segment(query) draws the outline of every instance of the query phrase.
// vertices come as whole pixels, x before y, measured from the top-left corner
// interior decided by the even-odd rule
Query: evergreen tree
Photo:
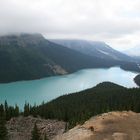
[[[4,106],[6,118],[6,120],[9,120],[10,117],[8,104],[7,101],[5,101]]]
[[[24,116],[29,116],[30,114],[30,107],[29,103],[27,103],[29,104],[25,103],[24,108]]]
[[[45,133],[44,140],[49,140],[47,137],[47,135]]]
[[[35,122],[34,127],[32,132],[32,136],[31,140],[40,140],[40,134],[36,124]]]
[[[5,125],[6,124],[5,121],[6,120],[1,117],[0,118],[0,140],[7,140],[8,138],[7,137],[7,133],[8,135],[7,129]]]
[[[15,111],[14,116],[17,117],[18,117],[20,113],[19,112],[19,108],[16,104],[15,106],[15,110],[14,113]]]
[[[0,140],[7,140],[8,139],[7,136],[8,132],[7,131],[6,124],[5,115],[3,111],[3,113],[1,112],[0,115]],[[3,107],[2,104],[0,107],[0,112],[1,110],[2,112],[2,109],[4,112]]]

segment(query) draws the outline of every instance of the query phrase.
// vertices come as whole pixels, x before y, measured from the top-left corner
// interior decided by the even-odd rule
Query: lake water
[[[33,103],[39,104],[43,101],[47,102],[61,95],[62,95],[79,91],[89,88],[90,88],[104,81],[108,81],[113,82],[126,87],[136,87],[136,85],[133,80],[133,78],[138,74],[133,72],[123,70],[118,67],[111,67],[113,68],[105,69],[87,69],[81,70],[72,74],[67,75],[50,77],[37,80],[25,81],[16,82],[5,84],[0,84],[0,102],[4,102],[6,100],[11,105],[17,104],[22,108],[25,102],[26,101],[30,103],[31,104],[35,104]]]

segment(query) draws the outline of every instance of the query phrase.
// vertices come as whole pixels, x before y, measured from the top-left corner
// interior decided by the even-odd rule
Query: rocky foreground
[[[74,128],[70,130],[66,133],[57,136],[52,140],[140,140],[140,114],[138,114],[133,112],[129,112],[123,111],[125,112],[112,112],[103,114],[99,116],[94,117],[87,121],[82,125],[79,125]]]
[[[23,116],[16,118],[12,118],[11,120],[7,122],[7,127],[9,136],[9,140],[30,140],[31,138],[31,132],[33,129],[35,122],[36,122],[38,128],[41,134],[42,138],[43,138],[45,134],[47,135],[48,139],[52,139],[54,136],[62,134],[65,130],[66,123],[62,121],[52,120],[47,119],[49,120],[47,120],[38,118],[34,118],[30,116],[28,117],[21,117]]]
[[[24,117],[12,118],[7,124],[10,140],[30,140],[31,138],[31,132],[33,128],[35,121],[43,138],[45,133],[50,140],[140,140],[140,113],[136,113],[129,111],[130,112],[124,111],[122,112],[114,112],[104,113],[104,114],[93,117],[87,121],[82,125],[78,125],[65,133],[66,123],[62,121],[52,120],[46,120],[38,118],[28,117]]]

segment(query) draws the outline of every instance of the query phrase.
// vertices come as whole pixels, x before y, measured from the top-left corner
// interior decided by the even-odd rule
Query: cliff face
[[[84,123],[83,125],[79,125],[74,128],[70,130],[66,133],[57,136],[52,140],[139,140],[140,138],[140,114],[138,114],[133,112],[129,112],[123,111],[125,112],[112,112],[103,114],[99,116],[94,117]]]
[[[38,128],[41,134],[42,138],[43,138],[45,134],[46,134],[49,139],[51,139],[55,136],[59,134],[62,134],[65,130],[66,123],[61,121],[53,120],[46,120],[38,118],[28,117],[19,117],[17,118],[13,118],[9,121],[7,123],[7,127],[9,135],[9,140],[30,140],[31,138],[31,132],[34,126],[35,121],[36,123]]]

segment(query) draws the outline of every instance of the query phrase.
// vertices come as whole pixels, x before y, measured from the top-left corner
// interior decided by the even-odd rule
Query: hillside
[[[116,111],[118,112],[112,112],[106,113],[93,117],[88,120],[82,125],[78,125],[72,129],[65,133],[57,136],[52,140],[139,140],[140,136],[140,132],[139,134],[140,128],[140,124],[139,126],[140,120],[140,114],[129,111],[130,112],[125,111],[121,112]]]
[[[98,41],[94,41],[80,40],[69,40],[57,39],[53,39],[55,40],[51,40],[51,41],[61,45],[65,46],[74,50],[76,50],[82,53],[90,56],[94,56],[99,57],[105,59],[109,59],[125,61],[132,61],[132,58],[110,47],[110,46],[103,42]]]
[[[0,104],[0,118],[3,117],[8,121],[7,126],[8,130],[8,134],[11,138],[15,137],[22,139],[29,140],[30,138],[33,125],[36,122],[42,137],[45,132],[50,139],[51,139],[58,135],[56,140],[66,139],[71,140],[76,140],[78,135],[80,139],[91,136],[93,136],[89,138],[97,138],[97,140],[102,140],[102,136],[112,140],[115,136],[114,140],[121,140],[119,139],[115,139],[117,137],[122,137],[131,138],[135,134],[135,138],[139,137],[138,133],[139,127],[139,122],[140,118],[133,113],[129,112],[128,117],[130,113],[130,117],[127,118],[126,112],[120,113],[110,113],[107,115],[102,113],[105,113],[115,111],[128,111],[130,110],[135,112],[140,113],[140,89],[136,88],[128,89],[113,83],[107,82],[99,84],[95,87],[79,92],[62,96],[59,97],[47,103],[43,102],[40,106],[33,105],[35,106],[30,106],[30,104],[26,103],[25,104],[23,112],[20,112],[18,106],[13,107],[8,105],[6,101],[4,105]],[[72,127],[73,129],[62,135],[65,130],[71,129]],[[94,120],[88,123],[87,119]],[[100,117],[96,116],[101,114],[104,114]],[[83,126],[82,124],[86,121],[87,121]],[[33,116],[37,118],[29,117]],[[132,133],[135,131],[137,133]],[[93,117],[93,119],[89,118]],[[102,128],[104,128],[102,132]],[[79,125],[76,127],[74,126]],[[40,116],[40,118],[37,117]]]
[[[52,120],[49,119],[47,120],[39,118],[35,118],[30,116],[28,117],[22,117],[22,116],[15,118],[10,119],[7,123],[7,125],[9,140],[30,140],[31,138],[31,132],[33,128],[35,121],[36,123],[38,128],[42,138],[43,138],[46,133],[49,140],[105,140],[103,139],[112,140],[130,140],[134,139],[135,140],[139,140],[140,136],[139,129],[140,131],[140,124],[139,126],[140,120],[140,114],[129,111],[123,111],[121,112],[117,111],[115,112],[111,112],[102,114],[92,117],[81,125],[80,124],[71,129],[66,132],[65,131],[66,127],[66,123],[62,121]]]
[[[25,80],[38,79],[43,77],[52,76],[60,74],[72,73],[81,69],[88,68],[104,68],[118,65],[122,68],[127,70],[140,71],[135,62],[122,61],[111,59],[105,59],[101,57],[94,56],[90,56],[86,54],[84,54],[76,50],[74,50],[52,42],[45,39],[42,35],[38,34],[18,34],[20,35],[16,35],[2,36],[0,38],[0,83],[16,81],[21,80]]]
[[[4,36],[0,37],[0,82],[8,82],[20,80],[35,79],[40,78],[46,76],[54,75],[60,73],[54,68],[58,65],[51,60],[43,55],[42,54],[39,50],[38,45],[45,39],[43,37],[37,34],[33,35],[21,35],[17,36],[13,35],[14,36]],[[66,71],[64,70],[60,67],[62,69],[62,73]]]
[[[39,34],[22,34],[18,35],[0,36],[0,82],[8,82],[21,80],[25,80],[36,79],[48,76],[56,75],[60,74],[64,74],[76,71],[84,68],[105,67],[109,67],[113,65],[114,65],[112,61],[105,61],[96,57],[90,57],[73,50],[67,48],[60,45],[58,45],[47,40],[41,35]]]
[[[137,60],[134,58],[118,51],[110,47],[110,46],[103,42],[97,41],[78,40],[73,40],[67,39],[69,40],[63,39],[51,39],[50,41],[54,42],[55,43],[59,44],[66,47],[77,51],[83,54],[93,57],[99,57],[97,58],[102,59],[106,62],[107,60],[109,64],[110,63],[112,62],[113,64],[118,66],[119,65],[122,69],[127,70],[140,72],[140,70],[138,66],[137,65]]]
[[[134,58],[140,65],[140,56],[136,57],[138,56],[132,58]]]
[[[129,89],[123,87],[109,82],[104,82],[90,89],[72,94],[61,96],[45,104],[39,105],[41,106],[36,107],[35,106],[36,110],[31,109],[31,111],[33,115],[37,115],[37,114],[45,118],[57,119],[67,121],[69,122],[69,126],[70,128],[74,126],[78,123],[82,123],[88,119],[92,116],[103,113],[111,111],[115,111],[130,110],[137,112],[140,112],[140,101],[139,103],[140,97],[140,90],[139,88]]]

